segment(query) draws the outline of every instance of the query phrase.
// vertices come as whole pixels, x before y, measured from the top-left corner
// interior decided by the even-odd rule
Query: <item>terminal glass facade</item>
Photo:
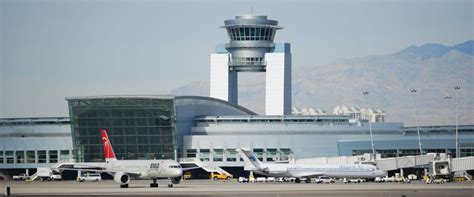
[[[76,159],[81,162],[89,162],[104,161],[100,135],[100,129],[106,129],[118,160],[145,159],[174,159],[176,150],[176,137],[174,103],[173,98],[138,97],[108,98],[74,98],[68,99],[71,122],[72,135]]]

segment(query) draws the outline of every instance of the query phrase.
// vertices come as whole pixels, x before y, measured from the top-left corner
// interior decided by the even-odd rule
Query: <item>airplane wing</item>
[[[55,168],[53,169],[62,170],[80,171],[101,172],[103,172],[111,174],[114,174],[118,172],[118,171],[103,170],[99,169],[85,168]],[[119,171],[133,176],[137,176],[141,175],[141,172],[123,171]]]

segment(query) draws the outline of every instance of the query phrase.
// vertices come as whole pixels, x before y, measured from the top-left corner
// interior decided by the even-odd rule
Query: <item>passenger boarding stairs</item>
[[[38,174],[36,173],[35,173],[29,177],[26,181],[33,181],[38,178]]]
[[[205,163],[201,161],[197,158],[181,158],[180,161],[181,164],[193,164],[199,167],[200,167],[206,171],[211,173],[215,172],[229,176],[233,176],[233,175],[216,165],[212,165],[211,162],[207,162]]]
[[[472,180],[472,175],[468,174],[467,171],[458,171],[460,172],[455,172],[454,175],[454,177],[463,177],[468,180]]]

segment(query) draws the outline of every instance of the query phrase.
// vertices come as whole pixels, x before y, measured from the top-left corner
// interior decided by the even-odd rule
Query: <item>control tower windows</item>
[[[253,40],[255,40],[256,32],[255,28],[253,27],[248,28],[250,29],[250,38]]]
[[[232,42],[233,41],[247,41],[272,40],[273,38],[275,29],[270,28],[256,27],[243,27],[239,28],[236,28],[228,29],[228,35]]]

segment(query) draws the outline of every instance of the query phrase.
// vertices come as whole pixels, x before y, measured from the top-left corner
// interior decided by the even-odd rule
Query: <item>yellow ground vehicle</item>
[[[210,179],[216,180],[221,179],[226,179],[228,180],[232,178],[232,176],[229,176],[225,174],[223,174],[216,172],[212,172],[210,175]]]
[[[184,179],[190,179],[192,176],[191,172],[185,172],[183,176]]]

